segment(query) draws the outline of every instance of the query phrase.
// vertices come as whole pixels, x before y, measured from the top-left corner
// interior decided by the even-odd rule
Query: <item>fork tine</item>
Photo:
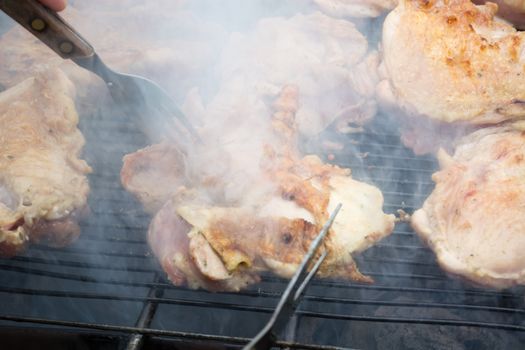
[[[189,132],[195,141],[197,141],[202,144],[203,142],[198,133],[193,126],[185,116],[179,108],[177,108],[173,103],[173,107],[171,109],[171,114],[177,118]]]
[[[154,82],[146,78],[128,74],[121,74],[127,76],[135,82],[143,97],[145,102],[149,104],[154,101],[156,104],[149,107],[152,109],[160,109],[164,112],[163,119],[166,120],[174,120],[170,117],[174,117],[190,134],[193,138],[193,140],[202,143],[202,140],[197,132],[191,123],[184,114],[178,107],[173,100],[163,88]]]
[[[140,76],[116,72],[109,68],[100,58],[96,53],[88,57],[76,58],[72,60],[82,67],[91,71],[101,77],[106,83],[115,102],[121,106],[136,109],[140,107],[146,107],[150,112],[155,111],[161,112],[158,116],[154,116],[164,123],[174,117],[187,130],[194,140],[202,143],[202,140],[193,126],[166,91],[160,86],[151,80]],[[163,130],[162,125],[159,125],[161,130]],[[175,127],[180,129],[180,126]]]
[[[180,110],[177,109],[175,109],[179,112],[172,113],[175,111],[172,109],[170,115],[176,117],[174,118],[170,118],[170,124],[172,124],[179,134],[182,135],[181,128],[180,124],[184,127],[191,136],[191,140],[200,143],[198,144],[203,144],[203,140],[201,138],[199,134],[196,130]],[[175,118],[177,122],[179,123],[175,123]],[[187,136],[187,134],[183,136]]]
[[[191,123],[184,114],[178,107],[170,96],[158,85],[152,81],[142,78],[147,81],[152,85],[152,88],[156,90],[162,98],[162,107],[167,111],[167,116],[171,116],[176,118],[185,129],[189,132],[193,139],[201,143],[202,143],[202,140],[197,132]]]

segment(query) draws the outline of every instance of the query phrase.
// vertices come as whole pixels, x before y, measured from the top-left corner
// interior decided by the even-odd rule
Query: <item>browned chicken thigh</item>
[[[497,8],[495,4],[476,6],[468,0],[433,1],[403,0],[386,18],[383,29],[382,47],[383,51],[383,73],[386,77],[378,86],[379,97],[388,104],[396,106],[409,119],[403,122],[403,129],[407,129],[403,140],[418,153],[430,152],[447,143],[433,135],[431,131],[448,130],[457,135],[462,135],[461,129],[468,131],[476,127],[525,117],[525,73],[524,69],[525,57],[522,53],[525,47],[525,34],[494,18]]]
[[[86,176],[91,170],[85,161],[78,158],[85,140],[77,128],[78,118],[73,100],[73,86],[63,73],[57,70],[53,70],[28,79],[0,94],[0,185],[0,255],[11,256],[23,250],[29,242],[44,243],[53,246],[64,246],[74,240],[81,231],[76,221],[87,212],[87,197],[90,190]]]
[[[439,263],[446,270],[480,284],[498,288],[503,288],[525,283],[525,182],[525,133],[510,126],[503,126],[483,129],[463,138],[452,157],[442,151],[438,154],[442,169],[433,175],[436,187],[421,209],[415,212],[411,219],[413,227],[435,252]]]

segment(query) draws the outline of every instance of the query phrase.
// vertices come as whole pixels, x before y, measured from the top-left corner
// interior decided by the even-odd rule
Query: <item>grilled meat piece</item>
[[[172,282],[178,285],[187,285],[193,288],[238,291],[259,280],[259,273],[266,270],[288,279],[293,275],[323,223],[315,220],[312,214],[293,201],[277,197],[273,197],[256,208],[208,207],[177,205],[175,200],[169,201],[154,218],[149,230],[148,240]],[[394,224],[393,216],[384,214],[381,209],[382,197],[377,188],[354,180],[349,177],[337,176],[330,180],[331,192],[327,210],[332,210],[340,201],[344,206],[330,231],[324,247],[330,252],[317,276],[346,279],[369,283],[373,280],[359,272],[352,255],[366,249],[391,232]]]
[[[240,198],[224,195],[228,190],[231,178],[186,177],[188,161],[168,167],[166,162],[155,172],[143,171],[152,176],[137,176],[133,186],[126,185],[150,208],[151,195],[158,192],[148,190],[160,182],[164,184],[166,193],[173,193],[170,199],[155,216],[149,228],[148,239],[153,250],[173,283],[198,288],[238,291],[259,280],[261,271],[269,271],[280,276],[291,277],[312,241],[339,202],[343,206],[328,235],[324,246],[330,253],[320,269],[319,276],[371,282],[371,278],[360,273],[352,256],[374,244],[393,230],[394,216],[382,212],[383,197],[377,188],[352,179],[349,170],[325,164],[316,156],[310,155],[302,157],[297,150],[297,129],[294,116],[298,108],[299,89],[287,85],[273,105],[275,112],[270,122],[275,136],[263,151],[264,157],[258,161],[258,177],[250,177],[252,190],[245,188]],[[126,158],[122,173],[126,175],[125,182],[137,168],[133,165],[156,161],[155,148],[149,148]],[[180,178],[174,182],[173,169],[177,169]],[[152,169],[154,164],[142,166],[138,169]],[[200,165],[206,167],[209,163]]]
[[[65,246],[75,239],[81,231],[76,221],[86,213],[89,188],[86,176],[91,170],[85,161],[78,158],[84,143],[83,137],[77,128],[78,118],[72,96],[73,91],[71,82],[60,71],[52,70],[28,79],[0,94],[0,189],[0,256],[12,256],[23,250],[29,242],[46,244],[52,246]]]
[[[525,283],[525,260],[523,256],[525,245],[525,133],[508,126],[485,128],[463,138],[452,157],[442,151],[438,154],[442,169],[432,176],[437,186],[421,208],[412,215],[412,224],[417,233],[425,240],[436,253],[439,264],[446,270],[480,284],[497,288],[503,288]]]
[[[131,154],[126,155],[123,159],[124,164],[121,171],[121,180],[125,189],[137,196],[147,212],[154,214],[172,197],[179,186],[183,186],[184,182],[183,166],[184,158],[179,149],[173,145],[166,143],[156,144]]]
[[[296,270],[311,243],[326,220],[316,220],[313,214],[293,200],[285,199],[281,197],[272,197],[265,203],[253,210],[244,208],[179,206],[172,215],[178,215],[192,226],[191,231],[187,234],[191,237],[200,235],[213,248],[227,272],[222,279],[227,280],[233,275],[242,274],[251,269],[257,271],[266,270],[283,277],[290,278]],[[358,270],[352,255],[369,247],[392,231],[394,221],[393,216],[384,214],[381,209],[383,201],[381,194],[377,188],[354,180],[347,176],[335,175],[329,181],[329,199],[325,212],[333,211],[339,202],[343,205],[342,211],[335,221],[324,246],[329,252],[326,262],[322,265],[318,276],[347,279],[363,282],[372,282],[372,278],[362,275]],[[320,180],[314,177],[310,181]]]
[[[192,227],[176,213],[173,200],[169,200],[155,216],[151,222],[148,234],[148,241],[151,247],[171,281],[176,285],[186,285],[192,288],[202,288],[214,291],[226,290],[237,291],[242,289],[251,284],[256,283],[259,279],[257,272],[248,269],[244,272],[240,269],[233,274],[229,274],[220,258],[205,239],[200,234],[188,235]]]
[[[490,3],[480,6],[473,5],[469,0],[433,1],[403,0],[385,19],[382,42],[383,52],[383,72],[386,78],[378,86],[378,94],[386,104],[398,106],[402,113],[412,116],[406,124],[410,127],[412,118],[424,119],[423,123],[430,127],[443,128],[442,124],[451,124],[454,129],[464,128],[466,133],[470,127],[497,123],[525,117],[525,76],[523,69],[525,58],[522,54],[525,34],[517,31],[511,26],[493,19],[498,6]],[[412,140],[419,135],[416,129],[409,138],[409,145],[428,143],[428,134],[423,132],[419,138],[424,141]],[[432,141],[438,146],[420,148],[418,154],[440,147],[439,139],[435,136]]]
[[[350,21],[335,19],[318,12],[308,15],[299,14],[290,18],[268,18],[260,20],[254,30],[245,34],[234,33],[222,54],[222,62],[219,67],[222,86],[231,85],[235,80],[243,79],[246,83],[242,86],[243,90],[236,91],[236,96],[246,95],[251,91],[260,99],[276,99],[283,85],[294,84],[301,90],[301,101],[296,117],[297,126],[301,133],[309,136],[316,135],[336,120],[342,124],[351,122],[363,125],[375,115],[376,105],[374,97],[376,85],[379,79],[377,74],[378,60],[376,52],[367,55],[368,44],[366,39]]]

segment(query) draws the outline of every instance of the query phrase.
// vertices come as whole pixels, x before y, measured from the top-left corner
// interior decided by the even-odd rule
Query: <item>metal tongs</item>
[[[201,140],[191,124],[169,96],[160,86],[148,79],[134,75],[118,73],[107,67],[97,54],[92,46],[72,27],[54,12],[35,0],[0,0],[0,9],[30,32],[64,59],[70,59],[80,66],[94,73],[104,80],[116,104],[125,109],[126,113],[138,114],[145,121],[146,126],[153,127],[156,132],[172,138],[177,135],[188,139],[188,135],[180,129],[185,128],[191,136],[189,140]]]
[[[262,350],[270,349],[274,344],[276,339],[276,335],[284,329],[288,321],[295,311],[306,288],[328,254],[326,250],[321,254],[317,258],[316,254],[331,226],[342,205],[339,203],[317,236],[312,242],[298,269],[285,290],[272,316],[264,328],[254,337],[250,343],[243,348],[245,350]],[[308,270],[316,257],[317,260],[308,272]]]

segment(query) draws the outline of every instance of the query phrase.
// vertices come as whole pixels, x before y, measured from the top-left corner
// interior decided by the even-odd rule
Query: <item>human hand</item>
[[[60,11],[64,10],[67,4],[67,0],[37,0],[40,2],[44,5],[55,11]]]

